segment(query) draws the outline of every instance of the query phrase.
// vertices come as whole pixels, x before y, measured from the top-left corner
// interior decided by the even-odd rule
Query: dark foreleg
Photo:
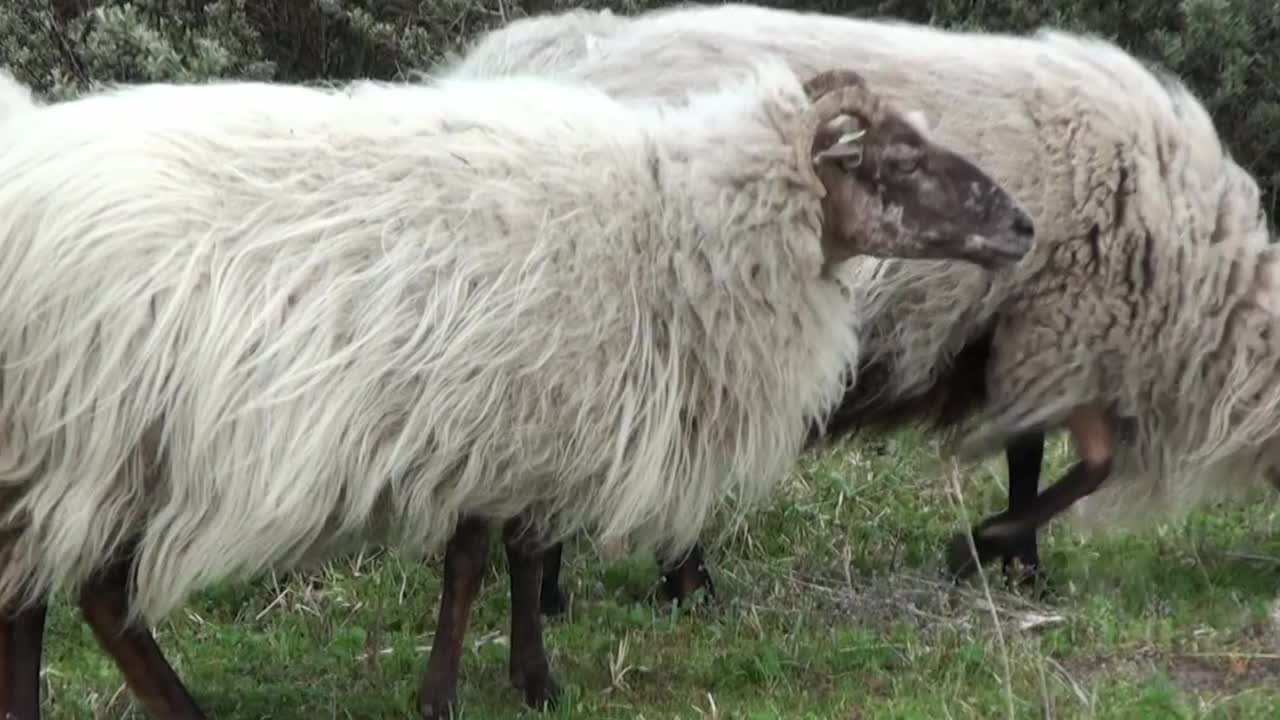
[[[1008,473],[1008,514],[1027,513],[1036,502],[1045,443],[1044,433],[1032,432],[1015,438],[1006,449]],[[1010,553],[1003,556],[1003,563],[1006,574],[1010,572],[1015,561],[1022,567],[1021,584],[1034,585],[1044,579],[1040,569],[1036,534],[1032,533]]]
[[[40,673],[43,634],[47,605],[43,602],[15,611],[6,611],[0,618],[0,718],[7,720],[38,720],[40,716],[39,702],[40,692]]]
[[[1264,476],[1266,479],[1277,492],[1280,492],[1280,467],[1269,467],[1264,472]]]
[[[482,520],[464,517],[460,522],[446,549],[444,564],[444,576],[436,630],[427,666],[419,691],[419,712],[424,720],[452,719],[455,708],[459,665],[471,606],[478,592],[486,566],[488,545],[488,524]]]
[[[522,535],[522,520],[514,519],[504,525],[504,541],[508,562],[511,590],[510,678],[514,686],[523,691],[526,704],[539,709],[553,706],[559,694],[559,688],[551,677],[543,640],[540,598],[540,588],[545,588],[541,581],[544,564],[542,553],[535,551]]]
[[[180,718],[194,720],[206,718],[166,659],[148,628],[129,618],[128,579],[133,556],[131,551],[123,554],[92,577],[80,590],[79,603],[82,614],[103,650],[113,659],[138,703],[154,718]]]
[[[558,542],[552,545],[543,553],[542,570],[540,586],[540,607],[543,614],[550,616],[563,614],[566,609],[564,598],[559,581],[562,562],[563,543]]]
[[[960,533],[953,537],[948,549],[947,562],[949,571],[958,578],[966,577],[994,558],[1016,553],[1038,529],[1069,508],[1073,503],[1095,491],[1109,477],[1111,466],[1112,439],[1109,418],[1101,409],[1091,406],[1075,410],[1068,421],[1068,427],[1074,439],[1080,459],[1063,478],[1037,497],[1034,502],[1018,511],[1011,510],[988,518],[972,529],[970,537]],[[968,545],[971,536],[977,554],[976,563]]]

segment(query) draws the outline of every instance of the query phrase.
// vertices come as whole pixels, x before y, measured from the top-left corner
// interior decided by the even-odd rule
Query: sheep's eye
[[[863,163],[863,152],[861,146],[856,146],[856,151],[846,156],[840,158],[840,165],[843,171],[847,173],[852,173]]]
[[[910,174],[915,172],[921,167],[924,157],[924,152],[914,148],[899,148],[887,153],[884,159],[890,171],[896,174]]]

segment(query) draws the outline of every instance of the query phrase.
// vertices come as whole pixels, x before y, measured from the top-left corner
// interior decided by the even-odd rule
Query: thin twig
[[[1011,674],[1011,663],[1000,620],[985,574],[979,569],[978,573],[996,631],[997,642],[1001,652],[1004,675],[1004,686],[1009,720],[1015,720],[1015,707],[1013,698]],[[959,481],[959,468],[957,459],[952,458],[951,463],[952,467],[949,479],[961,515],[962,527],[970,527]],[[976,563],[978,555],[971,535],[966,533],[970,551]]]

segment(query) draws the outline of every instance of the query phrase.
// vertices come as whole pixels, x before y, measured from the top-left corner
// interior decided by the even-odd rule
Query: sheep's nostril
[[[1034,236],[1034,223],[1028,214],[1022,212],[1015,214],[1012,226],[1013,230],[1018,233],[1029,236]]]

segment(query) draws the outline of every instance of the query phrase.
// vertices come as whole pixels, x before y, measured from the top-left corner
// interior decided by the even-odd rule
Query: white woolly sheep
[[[1014,306],[1011,299],[1034,285],[1046,262],[1084,239],[1095,238],[1100,253],[1129,260],[1124,238],[1134,227],[1151,226],[1153,243],[1165,245],[1263,239],[1266,223],[1256,182],[1229,156],[1203,106],[1179,81],[1156,73],[1107,41],[1047,30],[1030,37],[948,31],[900,22],[874,21],[737,4],[702,6],[694,4],[627,17],[578,11],[517,21],[482,37],[443,72],[457,76],[491,76],[516,71],[583,79],[619,98],[637,101],[675,98],[738,73],[763,53],[782,57],[800,73],[833,61],[854,65],[883,95],[901,106],[923,110],[937,138],[964,151],[1007,188],[1033,213],[1039,239],[1031,260],[1009,274],[990,275],[959,264],[858,260],[846,265],[864,326],[859,383],[849,391],[827,428],[832,437],[859,428],[926,420],[954,432],[987,400],[986,369],[1000,316],[1035,324],[1037,316],[1076,317],[1070,290],[1046,291]],[[1015,423],[1023,435],[1006,433],[1011,513],[1029,511],[1036,503],[1045,429],[1037,423]],[[677,597],[711,580],[702,569],[700,547],[683,563],[663,562],[668,593]],[[1025,580],[1038,579],[1038,556],[1034,532],[1001,545],[1006,566],[1016,559],[1029,570]],[[543,601],[549,611],[557,608],[559,547],[549,551]],[[1006,329],[998,337],[1010,365],[1025,360],[1025,339]],[[1015,386],[1009,368],[991,374],[1003,389]],[[1027,408],[1044,399],[1031,390],[1013,395]],[[1118,297],[1128,286],[1116,277],[1107,297]],[[1047,374],[1033,380],[1048,393]],[[1075,357],[1060,360],[1069,369]]]
[[[7,69],[0,68],[0,125],[4,125],[7,121],[37,108],[37,102],[30,88],[17,80]]]
[[[837,400],[856,342],[854,310],[836,275],[839,263],[858,252],[958,258],[997,268],[1018,261],[1032,244],[1026,213],[971,163],[922,137],[849,71],[818,73],[805,85],[778,61],[761,61],[744,77],[671,108],[637,109],[582,85],[537,78],[445,82],[435,86],[359,84],[340,90],[248,83],[122,87],[12,117],[0,135],[0,409],[5,431],[0,594],[6,643],[0,711],[37,717],[39,647],[46,597],[61,588],[78,589],[85,616],[145,707],[156,717],[202,716],[144,627],[210,583],[310,563],[368,543],[447,555],[439,625],[418,701],[424,718],[450,714],[468,608],[479,584],[489,521],[503,521],[513,576],[512,677],[531,705],[554,700],[537,611],[538,545],[579,531],[660,548],[692,544],[707,514],[727,495],[750,502],[790,468],[810,423]]]

